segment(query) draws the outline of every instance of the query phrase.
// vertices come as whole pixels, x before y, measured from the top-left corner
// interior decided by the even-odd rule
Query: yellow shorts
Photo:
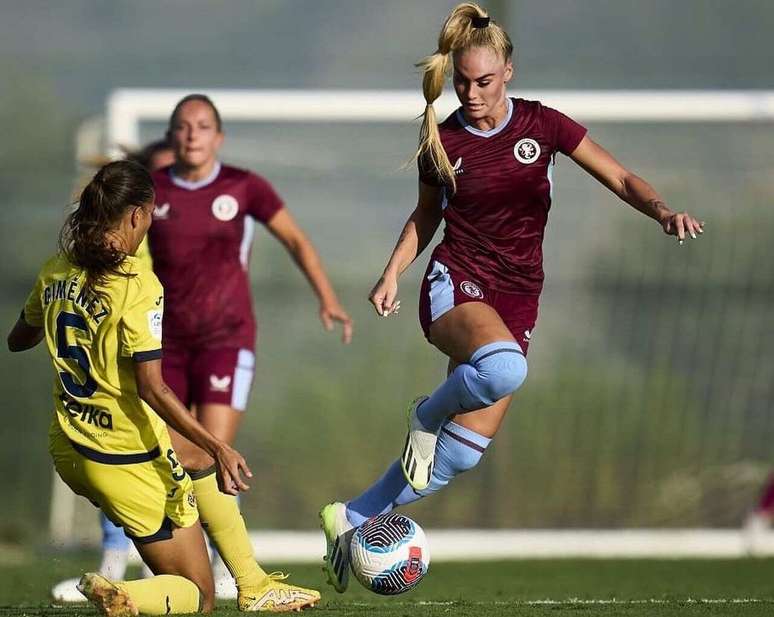
[[[77,494],[85,497],[101,509],[112,522],[123,527],[127,535],[137,542],[148,543],[171,538],[173,526],[188,527],[198,521],[198,512],[191,479],[177,460],[167,432],[159,445],[158,456],[141,462],[125,462],[129,459],[88,451],[70,441],[54,421],[49,432],[49,449],[57,472],[68,486]]]

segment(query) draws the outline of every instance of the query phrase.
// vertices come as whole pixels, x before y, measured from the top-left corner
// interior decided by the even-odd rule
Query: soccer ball
[[[351,568],[354,575],[364,587],[380,595],[396,595],[407,591],[415,586],[427,573],[430,561],[430,556],[426,537],[421,527],[407,516],[391,513],[378,516],[368,520],[354,532],[351,542]]]

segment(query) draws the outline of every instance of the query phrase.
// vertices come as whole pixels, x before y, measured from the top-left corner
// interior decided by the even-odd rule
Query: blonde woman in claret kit
[[[437,51],[420,62],[426,106],[418,146],[419,188],[418,205],[410,215],[383,272],[368,298],[382,318],[398,312],[398,279],[428,245],[442,220],[446,223],[443,239],[430,256],[420,292],[419,319],[425,337],[449,360],[449,376],[428,396],[417,397],[408,407],[408,432],[402,454],[368,490],[347,502],[332,502],[319,512],[327,542],[326,569],[330,583],[341,593],[348,586],[349,540],[354,529],[368,519],[442,490],[458,475],[476,466],[500,427],[515,392],[523,385],[527,375],[527,352],[537,319],[539,299],[543,284],[542,241],[552,199],[552,170],[557,152],[569,157],[627,204],[655,221],[666,234],[675,236],[680,243],[703,233],[703,223],[685,212],[674,212],[647,182],[622,166],[613,156],[590,138],[585,127],[563,114],[536,101],[510,97],[505,92],[514,75],[513,46],[507,33],[478,4],[464,3],[455,7],[442,26]],[[461,106],[438,125],[432,104],[441,94],[448,71]]]

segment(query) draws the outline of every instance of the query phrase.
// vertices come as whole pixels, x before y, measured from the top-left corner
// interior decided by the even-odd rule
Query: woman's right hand
[[[400,301],[396,300],[398,289],[398,284],[397,277],[385,273],[376,283],[369,296],[369,300],[374,306],[376,311],[380,316],[385,317],[398,312],[400,307]]]
[[[215,461],[218,484],[220,491],[226,494],[232,495],[236,495],[240,492],[248,490],[249,486],[243,481],[242,474],[247,478],[251,478],[252,474],[245,460],[240,453],[221,441],[213,456]]]

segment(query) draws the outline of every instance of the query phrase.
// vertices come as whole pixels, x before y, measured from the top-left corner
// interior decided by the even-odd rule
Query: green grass
[[[433,564],[429,576],[413,591],[397,598],[384,598],[368,593],[355,582],[344,596],[323,589],[323,601],[316,612],[326,616],[350,616],[371,614],[377,617],[436,616],[523,615],[560,617],[564,615],[588,616],[605,615],[647,616],[674,615],[771,615],[774,611],[774,559],[725,560],[533,560],[463,564]],[[86,605],[64,607],[52,606],[47,596],[50,586],[61,579],[94,567],[95,557],[91,555],[12,553],[4,549],[0,562],[0,616],[47,616],[68,617],[97,615]],[[320,588],[324,585],[320,568],[310,565],[285,567],[299,583]],[[221,603],[215,613],[220,617],[238,616],[232,603]]]

